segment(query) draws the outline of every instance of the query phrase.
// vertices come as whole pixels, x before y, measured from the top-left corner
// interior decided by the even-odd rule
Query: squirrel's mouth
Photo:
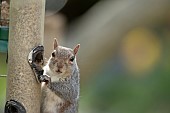
[[[59,74],[61,74],[63,72],[59,70],[54,71]]]

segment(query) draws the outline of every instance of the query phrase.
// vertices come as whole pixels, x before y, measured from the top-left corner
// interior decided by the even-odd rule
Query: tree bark
[[[8,66],[7,87],[7,93],[6,97],[7,101],[12,99],[17,101],[21,103],[25,108],[26,109],[26,113],[39,113],[40,111],[41,88],[37,82],[33,72],[28,62],[27,58],[30,51],[36,46],[43,43],[44,27],[45,2],[45,0],[11,0],[10,3],[10,10],[9,41],[8,52],[9,56],[8,61]]]

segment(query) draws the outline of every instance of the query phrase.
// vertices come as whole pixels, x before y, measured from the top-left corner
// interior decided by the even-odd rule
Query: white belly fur
[[[57,109],[59,109],[63,103],[64,101],[53,92],[48,88],[46,86],[42,87],[46,89],[43,91],[46,91],[42,93],[47,93],[44,95],[46,95],[44,99],[44,102],[43,107],[45,108],[44,111],[50,113],[58,113]]]

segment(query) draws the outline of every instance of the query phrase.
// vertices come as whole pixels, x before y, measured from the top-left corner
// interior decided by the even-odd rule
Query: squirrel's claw
[[[46,82],[47,84],[51,82],[51,77],[47,75],[41,75],[39,79],[40,82]]]

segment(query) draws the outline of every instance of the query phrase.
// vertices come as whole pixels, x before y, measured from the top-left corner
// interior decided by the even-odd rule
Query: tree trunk
[[[41,88],[39,84],[37,82],[33,72],[28,62],[27,58],[30,51],[36,46],[43,43],[44,27],[45,2],[45,0],[11,0],[10,3],[10,17],[9,44],[8,51],[9,55],[8,62],[8,67],[7,88],[7,101],[11,100],[11,99],[15,100],[20,103],[25,107],[26,111],[26,113],[39,113],[40,111]]]

